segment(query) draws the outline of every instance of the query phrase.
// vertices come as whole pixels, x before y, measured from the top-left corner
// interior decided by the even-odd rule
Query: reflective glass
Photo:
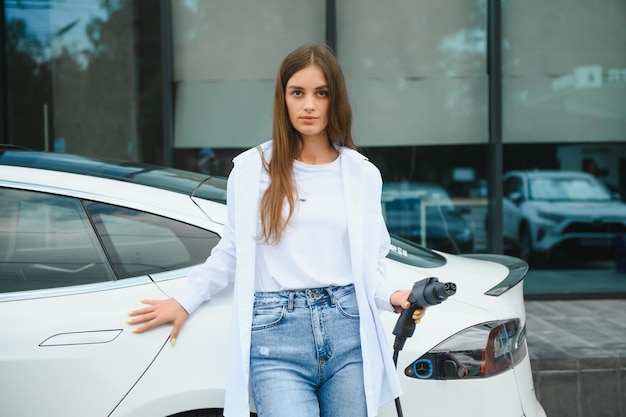
[[[62,0],[58,1],[11,1],[3,2],[5,8],[7,80],[8,90],[8,142],[33,149],[113,157],[128,160],[138,160],[143,153],[151,163],[159,147],[152,146],[142,149],[140,139],[143,134],[161,134],[151,127],[161,125],[160,80],[160,66],[148,71],[145,65],[154,63],[151,52],[161,46],[151,38],[160,25],[157,3],[150,1],[152,10],[147,9],[145,0]],[[155,19],[143,18],[156,10]],[[161,138],[155,136],[152,140],[156,145]]]
[[[175,103],[175,144],[177,148],[244,148],[253,146],[270,138],[274,83],[278,67],[285,55],[304,43],[323,42],[325,35],[325,2],[304,0],[234,1],[208,0],[173,0],[171,3],[174,59]]]
[[[337,2],[337,52],[346,76],[354,113],[353,129],[357,144],[365,147],[364,152],[379,168],[383,176],[383,211],[390,232],[428,247],[453,253],[465,253],[485,250],[487,246],[485,224],[487,201],[486,177],[488,133],[487,129],[486,2],[458,0],[443,3],[438,0],[385,2],[348,0]]]
[[[486,143],[488,139],[487,123],[486,18],[486,1],[455,0],[443,2],[439,0],[382,2],[374,0],[346,0],[337,2],[337,51],[346,76],[354,110],[354,131],[360,145],[367,146],[396,146]]]
[[[579,143],[612,142],[624,144],[626,128],[626,64],[624,29],[626,19],[626,3],[621,0],[605,0],[598,2],[564,0],[544,1],[503,1],[503,92],[504,142],[509,143]],[[626,147],[622,146],[622,157],[626,156]]]
[[[79,200],[35,192],[1,188],[0,196],[0,292],[9,292],[61,287],[115,280],[115,278],[93,229]]]
[[[626,293],[626,247],[623,234],[626,229],[626,206],[622,200],[626,186],[626,41],[624,33],[626,18],[626,3],[621,0],[594,2],[563,0],[549,1],[532,0],[522,2],[510,1],[502,2],[503,64],[503,167],[505,174],[515,170],[522,173],[516,178],[530,178],[523,182],[512,177],[504,185],[504,232],[508,251],[529,261],[531,268],[525,283],[526,296],[572,297]],[[580,172],[591,174],[593,179],[580,179]],[[557,179],[547,171],[561,171]]]
[[[608,190],[599,183],[583,179],[566,179],[536,179],[530,181],[530,198],[536,200],[559,201],[594,201],[599,202],[603,201],[607,202],[612,200]]]
[[[204,262],[220,239],[217,234],[179,221],[132,209],[87,201],[86,206],[106,249],[118,277],[125,278],[189,267]]]

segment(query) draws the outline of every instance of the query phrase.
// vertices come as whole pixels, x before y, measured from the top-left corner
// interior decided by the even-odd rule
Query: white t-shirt
[[[324,287],[332,285],[346,285],[354,282],[350,258],[346,211],[342,181],[340,156],[333,163],[318,165],[308,165],[295,160],[293,170],[298,192],[294,213],[278,244],[269,245],[260,241],[258,248],[258,267],[254,291],[264,292]],[[265,171],[261,183],[263,193],[269,181],[269,176]]]

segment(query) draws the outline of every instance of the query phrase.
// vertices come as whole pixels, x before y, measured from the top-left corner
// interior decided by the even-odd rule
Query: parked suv
[[[626,233],[626,204],[614,197],[608,189],[592,175],[586,173],[573,171],[535,171],[511,171],[504,176],[503,195],[503,235],[507,246],[517,249],[520,257],[528,261],[540,262],[556,255],[569,256],[614,256],[614,248],[616,236]]]

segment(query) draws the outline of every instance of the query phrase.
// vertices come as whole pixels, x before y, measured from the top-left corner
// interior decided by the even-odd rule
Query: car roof
[[[193,172],[135,162],[91,157],[70,154],[17,150],[0,149],[0,166],[12,166],[69,173],[114,180],[161,189],[218,202],[225,203],[226,189],[226,179]]]

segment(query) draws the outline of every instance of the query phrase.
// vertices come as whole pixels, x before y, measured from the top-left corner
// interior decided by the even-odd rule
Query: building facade
[[[218,175],[228,175],[233,155],[270,138],[273,90],[277,67],[287,53],[305,43],[327,43],[335,50],[345,72],[354,113],[354,135],[361,150],[380,168],[390,193],[402,190],[404,198],[384,201],[390,230],[432,247],[452,252],[509,252],[519,256],[519,243],[505,240],[507,216],[503,174],[515,170],[585,171],[612,187],[614,200],[626,182],[626,1],[540,0],[276,0],[1,0],[3,57],[0,66],[0,143],[35,149],[163,164]],[[626,273],[620,263],[626,254],[620,234],[626,233],[626,223],[601,217],[602,225],[612,224],[602,255],[581,261],[579,251],[561,250],[536,268],[527,283],[530,295],[555,296],[572,295],[571,270],[581,277],[574,295],[626,295]],[[556,277],[548,284],[539,271],[544,270]],[[420,218],[431,222],[422,228]]]

